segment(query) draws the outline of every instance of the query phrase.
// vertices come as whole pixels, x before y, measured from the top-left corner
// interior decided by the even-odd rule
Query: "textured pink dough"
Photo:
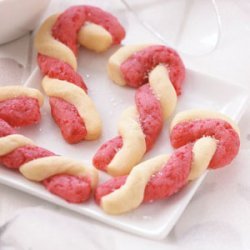
[[[64,62],[54,58],[39,54],[38,55],[37,60],[43,75],[46,75],[51,78],[55,78],[60,80],[64,80],[73,83],[87,92],[87,87],[81,76],[68,64]]]
[[[0,137],[9,136],[7,135],[15,134],[16,132],[16,130],[5,121],[0,118]]]
[[[193,144],[189,144],[182,147],[175,151],[171,156],[167,163],[162,170],[153,175],[150,179],[146,187],[144,194],[144,202],[149,202],[161,199],[165,199],[169,197],[180,190],[181,188],[185,186],[188,180],[188,176],[190,172],[192,160],[192,150]]]
[[[79,203],[85,201],[89,198],[91,194],[91,190],[90,181],[86,178],[77,176],[73,176],[64,174],[65,175],[56,175],[47,179],[42,182],[48,190],[54,194],[57,195],[66,200],[73,203]],[[36,146],[30,145],[18,148],[10,153],[6,155],[0,157],[0,163],[11,169],[18,169],[23,164],[38,158],[47,157],[55,155],[54,153],[42,148]],[[0,120],[0,137],[9,136],[7,135],[16,134],[16,131],[8,123],[1,119]]]
[[[96,188],[95,195],[95,200],[98,205],[100,205],[100,202],[102,197],[111,193],[117,189],[118,189],[123,185],[125,184],[127,177],[128,176],[120,176],[111,179],[101,184]]]
[[[72,176],[64,174],[60,174],[62,175],[57,175],[49,178],[43,181],[43,183],[48,190],[52,193],[62,198],[71,203],[81,203],[89,199],[91,194],[91,188],[90,181],[83,177],[77,176]]]
[[[41,118],[40,111],[40,107],[38,102],[37,99],[32,98],[28,97],[18,97],[13,99],[5,100],[0,102],[0,118],[4,120],[10,124],[12,126],[18,127],[21,126],[25,126],[35,124],[39,122]]]
[[[19,167],[25,163],[35,159],[51,156],[55,154],[45,149],[35,146],[27,145],[29,146],[26,146],[18,148],[10,153],[1,157],[0,158],[0,162],[1,162],[7,167],[13,169],[19,169]]]
[[[89,6],[75,6],[68,9],[60,15],[52,29],[52,34],[54,38],[60,41],[70,48],[76,56],[78,51],[78,44],[77,37],[80,29],[86,21],[89,21],[100,25],[110,32],[113,38],[113,43],[115,44],[119,43],[125,37],[125,31],[116,18],[110,14],[98,8]],[[66,141],[70,143],[76,143],[84,139],[87,133],[85,125],[83,120],[80,116],[75,107],[69,103],[58,98],[52,97],[50,100],[52,115],[60,129]],[[43,55],[38,54],[38,63],[43,74],[49,76],[49,77],[67,81],[78,86],[87,92],[87,88],[81,76],[68,64],[60,60]]]
[[[159,101],[155,96],[152,91],[149,84],[140,87],[136,92],[135,96],[135,100],[138,112],[139,112],[140,119],[140,123],[144,133],[145,137],[147,152],[151,149],[162,129],[163,124],[164,122],[161,105]]]
[[[80,29],[83,25],[87,17],[86,14],[84,7],[80,6],[74,6],[70,8],[69,8],[62,13],[57,19],[56,22],[53,27],[52,32],[53,37],[61,42],[71,49],[74,53],[76,55],[77,55],[78,49],[78,40],[77,42],[78,33]]]
[[[116,154],[121,148],[123,144],[122,140],[123,139],[119,136],[108,141],[100,147],[93,158],[93,165],[97,168],[101,170],[106,171],[107,166],[112,160]]]
[[[177,52],[170,48],[160,45],[156,45],[154,46],[150,46],[146,48],[135,53],[126,60],[121,64],[120,69],[123,75],[127,85],[131,86],[136,88],[148,82],[148,74],[153,68],[159,64],[165,64],[169,72],[170,79],[176,91],[177,95],[181,95],[181,90],[184,78],[185,78],[185,68],[183,63]]]
[[[117,18],[109,13],[108,13],[104,11],[99,8],[91,6],[85,6],[87,15],[87,21],[93,22],[93,23],[101,25],[104,28],[112,35],[113,40],[113,44],[120,44],[120,42],[124,39],[125,35],[125,31],[123,27],[120,24]]]
[[[240,140],[239,136],[235,130],[231,126],[228,122],[222,120],[212,119],[208,119],[204,120],[199,120],[179,123],[172,129],[170,137],[171,143],[174,148],[180,147],[190,142],[194,142],[198,139],[204,136],[211,136],[217,140],[217,148],[215,153],[209,165],[210,168],[217,168],[222,167],[229,164],[233,160],[237,154],[239,150],[240,144]]]
[[[59,98],[50,97],[51,111],[51,113],[53,118],[60,128],[63,136],[65,140],[69,143],[74,144],[72,143],[77,143],[84,139],[87,134],[87,132],[84,121],[81,118],[75,106]]]

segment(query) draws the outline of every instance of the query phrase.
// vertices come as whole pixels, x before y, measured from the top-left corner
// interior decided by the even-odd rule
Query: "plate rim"
[[[161,240],[165,238],[172,229],[186,208],[190,201],[205,178],[207,171],[204,175],[198,179],[194,186],[185,198],[185,204],[178,209],[176,212],[175,210],[176,216],[170,221],[171,225],[167,224],[164,224],[156,229],[152,230],[145,229],[137,227],[133,225],[123,224],[123,222],[115,221],[114,223],[113,217],[111,220],[101,214],[96,214],[95,211],[91,212],[88,207],[86,211],[77,211],[76,207],[77,205],[68,203],[65,201],[44,190],[41,192],[37,189],[33,189],[32,185],[26,185],[24,181],[24,183],[20,184],[13,179],[9,180],[7,176],[3,177],[0,174],[0,183],[1,183],[15,189],[29,194],[51,203],[70,210],[101,222],[107,225],[110,225],[115,228],[119,228],[120,230],[151,239],[156,240]],[[232,83],[220,78],[193,69],[187,68],[187,70],[193,74],[208,78],[219,82],[230,87],[231,86],[239,90],[244,96],[242,97],[241,106],[237,109],[240,110],[235,119],[237,123],[238,123],[244,112],[247,107],[247,102],[249,98],[248,92],[246,88]],[[37,77],[38,73],[42,78],[42,76],[37,66],[22,86],[29,86],[32,82],[33,78]],[[103,214],[105,212],[101,211]],[[7,169],[4,170],[8,171]]]

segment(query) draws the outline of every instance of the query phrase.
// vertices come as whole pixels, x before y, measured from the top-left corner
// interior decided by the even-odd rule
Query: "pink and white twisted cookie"
[[[43,148],[37,146],[28,138],[17,133],[14,128],[9,125],[8,123],[1,119],[0,120],[0,163],[7,167],[7,168],[19,170],[22,175],[29,180],[42,183],[49,191],[66,200],[73,203],[79,203],[88,200],[91,195],[92,190],[96,185],[98,181],[98,174],[96,169],[92,167],[88,167],[83,164],[82,163],[66,157],[56,155],[52,152]]]
[[[36,35],[35,40],[35,46],[38,52],[38,64],[44,76],[42,83],[43,88],[45,92],[50,98],[51,113],[55,121],[59,127],[64,138],[69,143],[76,143],[85,140],[95,140],[101,135],[101,120],[93,102],[87,94],[87,88],[81,76],[76,72],[77,68],[77,62],[78,44],[97,52],[106,51],[112,44],[119,44],[125,35],[125,31],[117,19],[111,14],[93,6],[73,6],[62,13],[49,17],[42,25]]]
[[[110,77],[116,84],[124,86],[126,85],[132,87],[137,88],[135,95],[135,106],[129,108],[124,111],[118,125],[119,135],[101,146],[93,158],[93,162],[94,166],[101,170],[105,171],[114,176],[124,175],[129,173],[134,166],[139,162],[147,151],[151,149],[163,127],[164,121],[171,115],[175,108],[177,100],[177,95],[181,95],[181,89],[185,76],[185,69],[182,61],[177,52],[172,49],[162,45],[130,45],[121,48],[110,57],[108,65],[108,72]]]
[[[179,191],[190,181],[194,180],[203,174],[207,168],[214,169],[228,165],[236,156],[238,152],[240,144],[239,130],[236,124],[229,118],[219,113],[201,110],[192,110],[190,111],[182,112],[176,115],[171,124],[170,135],[172,146],[176,149],[171,156],[167,155],[161,155],[141,163],[133,168],[129,175],[125,176],[116,177],[101,184],[96,188],[95,198],[97,202],[106,213],[113,214],[121,214],[133,210],[145,202],[153,201],[167,198]]]
[[[28,179],[34,181],[42,182],[49,191],[61,197],[70,202],[78,203],[86,200],[90,197],[92,189],[96,186],[98,179],[97,170],[93,168],[87,167],[81,163],[65,157],[55,155],[54,153],[37,146],[28,138],[17,133],[13,127],[17,127],[35,124],[39,122],[40,118],[40,107],[43,103],[43,96],[38,90],[20,86],[9,86],[0,88],[0,163],[9,168],[18,170]]]

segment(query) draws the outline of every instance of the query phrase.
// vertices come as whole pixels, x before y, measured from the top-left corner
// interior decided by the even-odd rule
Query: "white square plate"
[[[106,63],[112,51],[97,55],[82,48],[79,55],[79,72],[83,75],[89,89],[89,94],[93,99],[101,115],[103,122],[103,135],[99,140],[92,142],[83,142],[76,145],[69,145],[63,140],[59,130],[52,120],[50,113],[50,109],[47,100],[42,109],[42,121],[37,126],[21,129],[19,132],[34,140],[37,145],[44,147],[56,153],[82,160],[91,165],[92,157],[100,145],[107,140],[117,135],[117,122],[122,111],[127,107],[134,104],[134,94],[135,90],[124,87],[120,87],[112,83],[108,78],[106,72]],[[196,181],[187,185],[183,190],[169,199],[151,204],[143,205],[133,212],[120,216],[113,216],[107,215],[92,201],[79,205],[70,204],[59,198],[49,193],[42,185],[28,181],[19,174],[1,167],[0,182],[51,202],[131,233],[153,239],[160,239],[164,238],[175,224],[178,219],[206,175],[204,175]],[[178,101],[177,111],[193,108],[203,108],[221,111],[237,121],[239,120],[246,104],[247,96],[247,92],[238,86],[230,85],[222,81],[200,73],[188,69],[182,95]],[[161,134],[155,146],[145,159],[163,153],[171,153],[172,150],[169,141],[168,129],[169,120],[165,125]],[[41,74],[36,69],[25,85],[31,87],[40,88]],[[107,175],[101,173],[101,180],[107,179]]]

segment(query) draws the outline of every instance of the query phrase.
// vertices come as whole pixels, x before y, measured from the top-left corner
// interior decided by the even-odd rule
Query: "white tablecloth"
[[[170,234],[164,241],[159,242],[143,239],[120,231],[62,209],[41,200],[0,184],[0,225],[12,218],[8,225],[0,229],[0,250],[21,249],[73,249],[137,249],[141,247],[145,249],[180,249],[184,248],[193,249],[250,249],[250,186],[249,182],[250,172],[250,108],[248,108],[240,122],[242,144],[240,154],[230,167],[210,173]],[[249,90],[250,72],[249,68],[250,62],[250,8],[248,0],[219,0],[218,4],[222,23],[222,36],[218,48],[210,54],[198,57],[182,55],[187,66],[196,70],[207,73],[245,87]],[[35,60],[29,60],[36,56],[32,51],[30,34],[9,44],[0,46],[0,84],[21,83],[26,79],[31,70],[35,65]],[[130,41],[139,43],[147,41],[151,42],[156,40],[153,36],[147,35],[143,28],[136,24],[133,15],[123,11],[129,30]],[[68,6],[82,1],[64,1],[54,0],[51,4],[46,15],[60,9],[61,10]]]

